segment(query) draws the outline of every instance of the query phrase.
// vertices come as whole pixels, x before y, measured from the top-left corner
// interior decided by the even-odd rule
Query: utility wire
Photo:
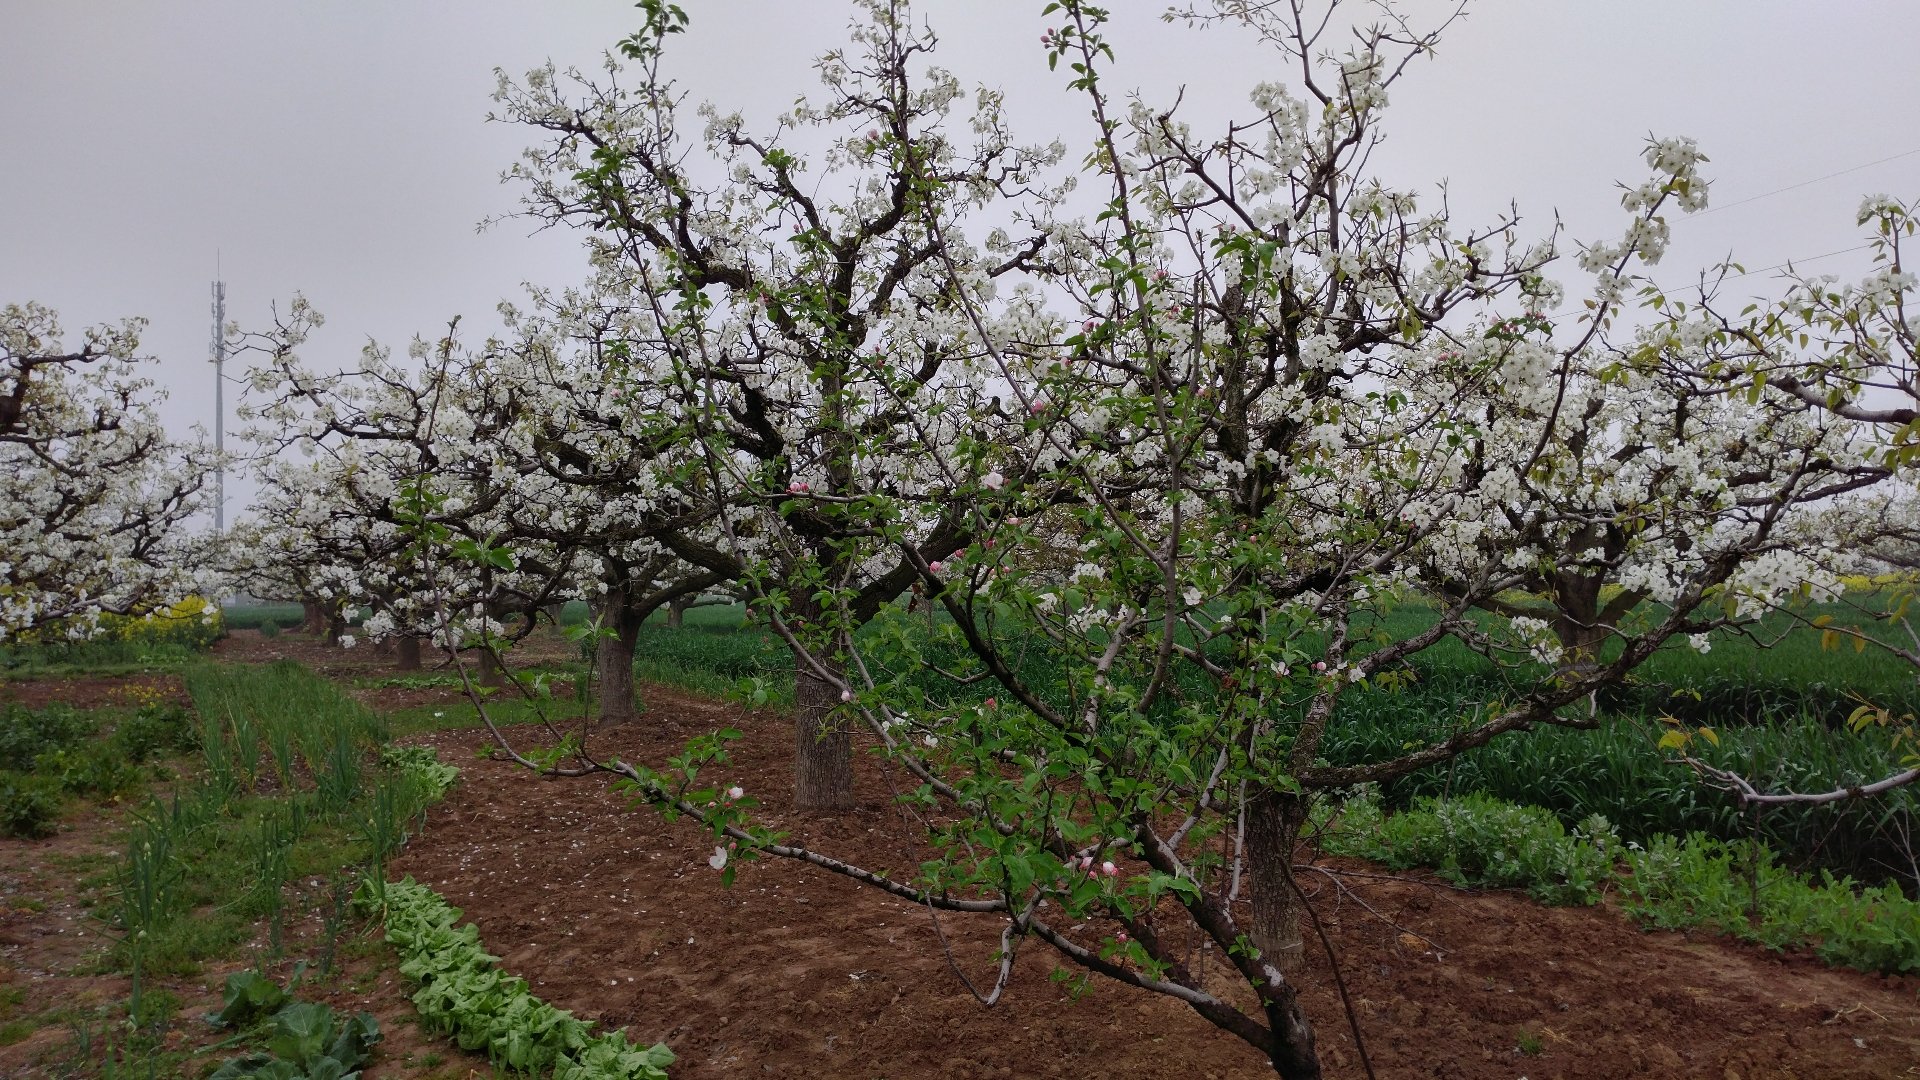
[[[1914,148],[1907,151],[1758,194],[1721,205],[1713,206],[1680,219],[1684,220],[1703,217],[1727,209],[1733,208],[1863,170],[1889,162],[1920,154],[1920,148]]]
[[[1843,254],[1864,250],[1874,246],[1872,242],[1869,242],[1811,257],[1790,260],[1763,268],[1730,275],[1721,280],[1729,281],[1815,261]]]
[[[1920,154],[1920,147],[1909,150],[1724,204],[1712,206],[1707,209],[1675,218],[1674,222],[1682,222],[1706,216],[1719,211],[1744,205],[1883,164]],[[1766,267],[1717,278],[1718,282],[1728,282],[1867,249],[1874,245],[1868,242],[1810,257],[1791,259]],[[1550,314],[1549,318],[1576,313],[1582,309],[1569,307]]]

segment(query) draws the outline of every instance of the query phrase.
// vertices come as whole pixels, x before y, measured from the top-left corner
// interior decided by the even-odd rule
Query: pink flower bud
[[[939,561],[934,561],[929,564],[928,568],[931,573],[938,574],[944,570],[944,564]]]
[[[733,786],[728,789],[727,794],[728,798],[737,800],[743,797],[745,793],[743,788],[739,786]]]
[[[985,700],[984,707],[988,709],[993,709],[997,707],[997,699],[991,696]]]
[[[1037,415],[1045,411],[1049,405],[1045,398],[1040,398],[1033,401],[1029,408],[1030,413]]]
[[[1116,935],[1116,939],[1119,943],[1124,944],[1130,940],[1129,935],[1124,931],[1119,931]]]
[[[1101,870],[1104,875],[1111,877],[1117,875],[1119,871],[1115,864],[1110,861],[1104,861],[1101,865]]]
[[[851,702],[853,699],[853,693],[849,690],[843,690],[840,695],[840,700],[844,703]]]
[[[1326,671],[1327,667],[1326,663],[1323,661],[1317,661],[1312,664],[1312,670],[1317,673],[1322,673]]]

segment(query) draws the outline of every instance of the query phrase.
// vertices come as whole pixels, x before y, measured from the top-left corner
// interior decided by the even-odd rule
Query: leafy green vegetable
[[[283,1005],[273,1018],[273,1028],[269,1040],[270,1054],[255,1053],[228,1061],[208,1080],[356,1080],[381,1037],[377,1019],[364,1011],[338,1025],[332,1007],[320,1003],[294,1002]],[[233,993],[233,980],[229,980],[229,994]]]
[[[457,925],[461,913],[432,890],[408,878],[376,890],[369,881],[358,898],[362,906],[375,906],[384,891],[387,940],[401,952],[401,973],[421,984],[412,998],[426,1021],[468,1050],[485,1051],[496,1065],[518,1074],[551,1072],[555,1080],[666,1080],[665,1068],[675,1057],[663,1043],[646,1048],[633,1047],[623,1032],[592,1035],[591,1024],[532,996],[524,980],[499,970],[497,958],[484,952],[473,924]]]
[[[215,1023],[225,1026],[243,1026],[262,1016],[280,1009],[290,997],[284,988],[257,971],[246,971],[229,975],[226,981],[222,1010],[208,1018]]]

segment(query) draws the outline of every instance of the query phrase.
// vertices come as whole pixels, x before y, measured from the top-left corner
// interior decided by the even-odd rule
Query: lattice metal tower
[[[223,280],[212,283],[212,305],[213,325],[210,349],[212,363],[215,369],[215,414],[214,435],[216,456],[215,465],[215,516],[216,536],[224,535],[224,417],[224,363],[226,356],[224,329],[225,325],[225,288]]]

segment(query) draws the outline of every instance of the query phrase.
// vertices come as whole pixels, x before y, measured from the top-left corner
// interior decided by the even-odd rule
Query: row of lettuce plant
[[[412,1000],[429,1025],[451,1036],[463,1049],[486,1052],[495,1065],[518,1075],[551,1074],[555,1080],[665,1080],[674,1055],[663,1043],[639,1049],[620,1031],[594,1035],[592,1025],[531,995],[525,979],[505,973],[480,944],[477,926],[459,923],[461,913],[430,888],[408,878],[376,887],[370,880],[358,898],[364,909],[384,909],[386,938],[401,955],[400,971],[420,984]]]
[[[1645,927],[1663,929],[1707,928],[1774,949],[1809,948],[1829,964],[1880,973],[1920,973],[1920,905],[1892,885],[1866,886],[1825,871],[1815,878],[1785,868],[1763,843],[1723,840],[1695,832],[1681,839],[1661,834],[1643,844],[1623,842],[1607,818],[1593,814],[1570,831],[1548,810],[1505,802],[1479,793],[1450,798],[1420,798],[1409,809],[1387,814],[1376,792],[1363,791],[1341,805],[1324,808],[1317,821],[1322,850],[1375,861],[1396,869],[1426,867],[1459,884],[1523,888],[1542,903],[1591,906],[1613,892],[1624,912]]]

